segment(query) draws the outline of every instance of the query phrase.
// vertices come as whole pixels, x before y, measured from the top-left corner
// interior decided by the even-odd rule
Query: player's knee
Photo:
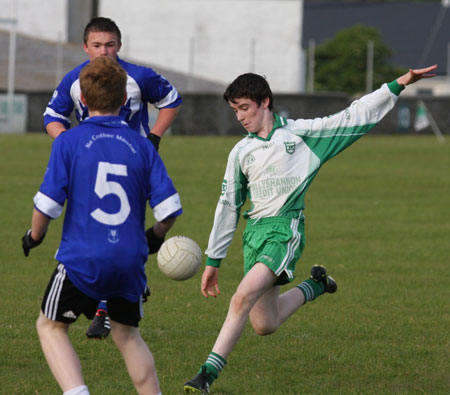
[[[143,340],[138,329],[134,327],[126,325],[120,324],[112,320],[111,321],[111,335],[112,339],[119,350],[123,350],[131,344],[140,344]]]
[[[36,324],[36,329],[39,337],[42,338],[50,335],[51,328],[46,319],[41,316],[37,319]]]
[[[266,323],[262,325],[258,324],[253,324],[252,322],[253,329],[256,334],[260,336],[267,336],[272,334],[277,330],[277,326],[269,323]]]
[[[39,335],[40,336],[41,336],[46,333],[47,330],[48,332],[49,324],[48,326],[49,323],[47,318],[41,314],[40,314],[37,320],[36,321],[36,329]]]
[[[232,297],[230,303],[231,308],[237,313],[241,313],[248,312],[251,308],[251,303],[247,294],[240,292],[241,291],[236,291],[234,295]]]
[[[40,320],[40,316],[36,321],[36,325],[35,323],[36,329],[37,331],[40,336],[43,327],[42,325],[42,321]]]

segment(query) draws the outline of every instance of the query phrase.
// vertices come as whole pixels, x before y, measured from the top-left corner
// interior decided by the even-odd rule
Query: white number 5
[[[107,213],[98,208],[91,212],[91,216],[99,222],[108,225],[119,225],[125,222],[130,212],[130,204],[126,193],[122,186],[118,182],[112,181],[108,181],[107,178],[108,174],[112,174],[120,176],[127,176],[127,168],[125,165],[108,163],[109,162],[99,162],[95,187],[95,192],[101,199],[108,194],[115,194],[120,200],[120,210],[116,213],[113,214]]]

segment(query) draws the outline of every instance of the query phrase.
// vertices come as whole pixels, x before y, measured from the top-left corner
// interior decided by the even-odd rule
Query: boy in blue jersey
[[[139,333],[138,324],[142,316],[142,295],[146,285],[145,265],[149,253],[157,253],[166,234],[182,211],[179,196],[154,146],[128,126],[119,115],[119,108],[126,98],[126,72],[116,61],[108,57],[99,57],[84,67],[80,74],[81,100],[89,109],[89,116],[69,133],[64,133],[54,141],[46,173],[34,200],[32,226],[21,239],[25,256],[43,241],[50,220],[59,217],[67,200],[61,243],[55,258],[59,262],[51,278],[44,296],[37,324],[37,329],[44,354],[54,376],[64,393],[72,395],[89,393],[83,379],[79,360],[67,334],[69,326],[82,314],[92,319],[96,311],[99,300],[108,299],[112,338],[123,357],[129,374],[138,393],[159,394],[160,390],[153,357]],[[147,200],[152,208],[157,222],[145,232],[145,216]]]
[[[54,138],[70,127],[70,116],[73,110],[78,121],[85,119],[88,115],[87,109],[80,99],[79,73],[85,65],[97,57],[106,56],[118,61],[127,73],[127,100],[120,110],[120,114],[127,123],[139,133],[149,138],[158,150],[159,140],[173,122],[183,101],[174,86],[166,79],[150,68],[140,66],[124,61],[117,56],[121,48],[121,33],[115,22],[108,18],[98,17],[92,19],[85,28],[83,37],[84,43],[83,48],[89,59],[66,74],[56,89],[44,113],[44,123],[47,133]],[[148,102],[158,109],[158,116],[150,132],[148,124],[149,120],[147,108]]]
[[[121,46],[121,33],[115,22],[108,18],[98,17],[91,20],[85,28],[83,38],[84,42],[83,49],[90,58],[65,75],[61,82],[55,91],[44,113],[44,123],[47,133],[53,138],[70,128],[70,116],[73,110],[79,123],[88,116],[88,110],[80,98],[80,90],[79,75],[81,70],[95,58],[105,56],[117,60],[127,73],[127,100],[121,107],[119,115],[137,132],[149,139],[158,151],[160,139],[173,122],[181,105],[181,98],[174,86],[162,76],[150,68],[138,66],[124,61],[117,56]],[[96,316],[85,334],[90,338],[103,338],[108,336],[110,328],[106,301],[102,301],[99,305]],[[157,118],[151,130],[149,130],[148,103],[152,104],[159,110]]]
[[[323,294],[336,292],[337,285],[323,266],[312,266],[310,278],[281,294],[281,286],[293,282],[296,264],[305,246],[304,218],[303,214],[305,194],[321,166],[369,131],[392,109],[405,86],[423,78],[433,77],[437,65],[422,69],[413,70],[354,102],[347,109],[329,117],[310,119],[287,119],[274,113],[272,93],[266,80],[261,76],[251,73],[241,75],[231,83],[224,94],[224,98],[236,115],[237,119],[249,134],[236,144],[229,155],[224,178],[206,253],[208,257],[201,281],[201,291],[203,295],[216,297],[220,292],[218,284],[219,268],[234,235],[242,206],[248,196],[251,202],[250,209],[243,214],[247,222],[243,236],[244,276],[230,302],[227,316],[210,354],[193,379],[184,384],[185,392],[208,393],[211,385],[225,366],[227,359],[243,332],[248,319],[257,335],[268,335],[273,333],[302,306]]]

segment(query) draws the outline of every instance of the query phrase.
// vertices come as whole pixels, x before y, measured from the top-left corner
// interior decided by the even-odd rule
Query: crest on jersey
[[[109,229],[108,232],[108,241],[113,244],[114,244],[120,241],[119,240],[118,231],[115,229]]]
[[[57,97],[58,96],[58,92],[56,89],[53,93],[52,97],[48,104],[49,105],[51,105]]]
[[[227,189],[227,181],[225,178],[222,183],[222,189],[221,196],[222,196],[226,193]]]
[[[246,158],[246,164],[249,165],[255,161],[255,157],[251,154]]]
[[[295,142],[285,142],[285,149],[288,154],[292,155],[295,151]]]

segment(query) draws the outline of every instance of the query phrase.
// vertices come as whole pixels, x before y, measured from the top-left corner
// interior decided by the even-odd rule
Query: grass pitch
[[[228,364],[211,390],[215,394],[447,394],[450,387],[450,282],[449,267],[450,245],[450,143],[439,144],[434,137],[401,136],[395,137],[367,136],[323,167],[307,194],[306,223],[307,247],[297,268],[295,284],[307,277],[312,264],[325,264],[340,286],[337,294],[324,296],[302,308],[272,336],[258,338],[249,326],[228,360]],[[43,293],[56,263],[52,258],[59,242],[62,220],[53,221],[44,244],[32,251],[26,260],[22,253],[20,239],[30,225],[33,197],[39,187],[51,147],[51,141],[46,135],[0,135],[1,160],[0,211],[0,394],[61,394],[45,362],[34,326]],[[140,331],[154,354],[163,394],[181,394],[183,383],[193,375],[206,358],[225,317],[229,300],[242,275],[240,237],[244,224],[242,220],[220,273],[221,296],[216,299],[203,299],[199,290],[201,273],[186,282],[177,282],[164,277],[158,270],[154,255],[149,258],[147,269],[152,295],[146,306]],[[228,154],[238,137],[183,137],[167,136],[161,144],[161,154],[180,193],[185,211],[169,235],[182,234],[191,237],[205,250]],[[89,322],[83,316],[71,328],[70,335],[82,363],[84,376],[92,394],[126,394],[135,392],[123,363],[111,340],[89,342],[84,334]],[[146,222],[152,223],[151,211]]]

